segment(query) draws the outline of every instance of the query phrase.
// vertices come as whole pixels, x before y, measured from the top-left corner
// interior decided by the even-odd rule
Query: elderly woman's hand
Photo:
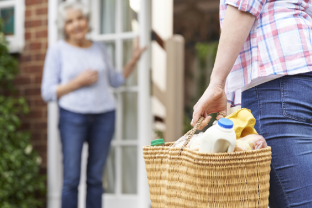
[[[215,84],[211,83],[202,96],[193,108],[193,118],[191,124],[193,126],[195,125],[201,116],[205,117],[204,121],[200,125],[199,129],[203,129],[209,122],[211,118],[212,117],[208,115],[216,112],[220,112],[226,115],[227,104],[227,100],[225,92],[223,87]],[[224,116],[218,115],[217,118],[218,119]]]
[[[141,48],[140,49],[139,42],[139,38],[137,38],[135,44],[134,48],[133,49],[132,57],[124,67],[123,74],[125,78],[128,78],[130,74],[131,74],[135,67],[135,66],[140,58],[142,54],[146,49],[147,48],[146,46]]]
[[[139,38],[137,38],[135,45],[134,49],[133,47],[132,59],[135,63],[139,60],[142,54],[146,49],[147,48],[146,46],[142,48],[140,48],[139,43]]]
[[[75,80],[78,84],[81,87],[91,85],[95,83],[96,81],[97,83],[98,77],[98,72],[95,70],[88,69],[84,71],[78,75],[75,79]]]

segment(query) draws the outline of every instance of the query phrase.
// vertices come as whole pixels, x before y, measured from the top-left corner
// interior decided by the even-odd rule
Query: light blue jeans
[[[88,142],[87,180],[87,187],[86,208],[102,208],[102,202],[103,187],[102,183],[103,171],[113,135],[115,126],[115,111],[98,114],[84,114],[74,113],[60,108],[60,115],[59,126],[62,145],[64,172],[64,176],[62,192],[62,208],[78,208],[78,187],[80,179],[81,163],[81,155],[84,142]]]
[[[283,77],[260,85],[243,92],[242,95],[242,107],[250,109],[257,121],[255,127],[258,133],[264,137],[269,145],[272,149],[272,157],[269,204],[271,208],[288,208],[292,207],[301,208],[312,208],[312,72],[308,73]]]

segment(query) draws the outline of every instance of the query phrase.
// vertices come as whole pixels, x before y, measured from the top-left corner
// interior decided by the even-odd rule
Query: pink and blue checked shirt
[[[312,71],[312,0],[281,0],[277,1],[261,0],[221,0],[220,5],[220,17],[221,27],[224,20],[225,12],[227,5],[231,5],[243,11],[253,14],[256,18],[255,22],[247,39],[227,79],[225,91],[226,90],[228,101],[232,106],[239,105],[241,101],[241,91],[257,83],[262,83],[284,75],[290,75],[308,72]]]

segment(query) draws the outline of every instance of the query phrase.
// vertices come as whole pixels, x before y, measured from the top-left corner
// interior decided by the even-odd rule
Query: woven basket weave
[[[186,149],[174,148],[170,146],[174,143],[166,143],[166,146],[145,146],[143,150],[149,186],[152,208],[169,208],[173,207],[188,208],[268,208],[269,187],[271,156],[271,147],[257,150],[227,153],[202,153],[185,148]],[[187,133],[190,139],[199,125],[196,125],[192,131]]]

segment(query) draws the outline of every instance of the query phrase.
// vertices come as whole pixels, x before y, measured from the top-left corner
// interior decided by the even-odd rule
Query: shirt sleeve
[[[263,6],[266,2],[268,0],[226,0],[225,4],[230,5],[236,7],[241,11],[248,12],[257,17],[261,13]]]
[[[122,72],[117,72],[114,67],[109,56],[105,47],[102,43],[101,46],[101,47],[103,51],[106,65],[107,66],[108,76],[109,82],[112,87],[117,88],[125,83],[126,80]]]
[[[48,49],[45,60],[44,67],[42,82],[41,89],[41,95],[44,101],[48,102],[51,101],[57,101],[57,96],[56,91],[58,86],[60,82],[61,64],[60,55],[56,46],[55,46]]]

